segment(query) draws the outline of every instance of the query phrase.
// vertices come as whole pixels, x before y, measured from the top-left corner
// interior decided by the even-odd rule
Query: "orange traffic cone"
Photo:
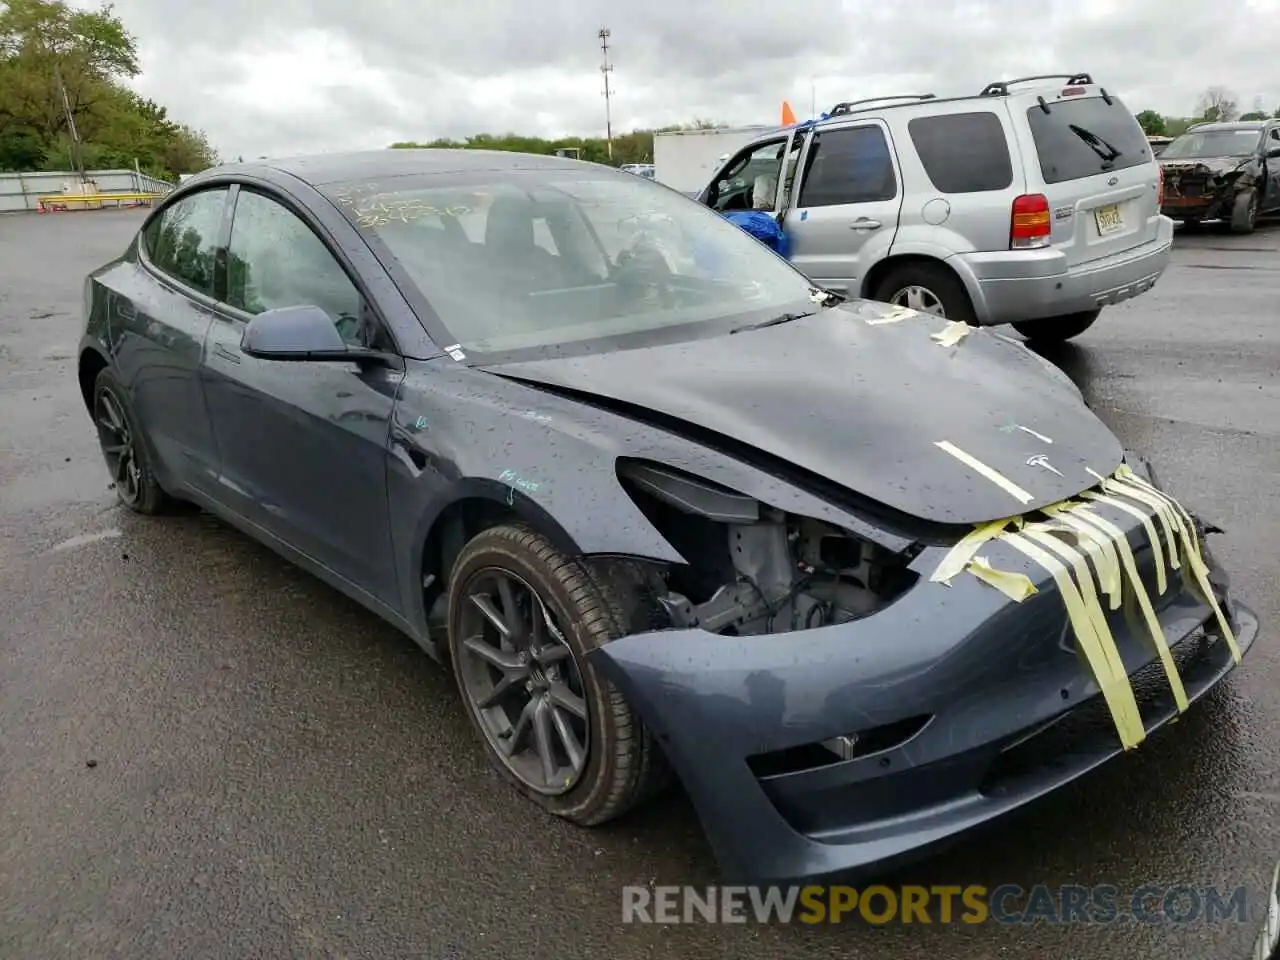
[[[798,122],[793,110],[789,102],[784,100],[782,104],[781,121],[781,126],[789,126],[794,125]]]

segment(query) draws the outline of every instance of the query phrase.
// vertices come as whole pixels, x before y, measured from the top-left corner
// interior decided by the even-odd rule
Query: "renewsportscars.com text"
[[[1090,923],[1138,922],[1142,923],[1249,922],[1246,888],[1223,890],[1211,887],[1145,885],[1127,893],[1113,886],[977,886],[871,886],[864,888],[813,885],[802,887],[737,887],[633,886],[622,888],[622,919],[624,923],[659,924],[698,923],[799,923],[816,924],[858,921],[873,924]]]

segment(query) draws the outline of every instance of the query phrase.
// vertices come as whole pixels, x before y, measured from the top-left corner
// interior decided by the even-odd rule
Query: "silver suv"
[[[1028,339],[1066,340],[1087,330],[1103,308],[1151,289],[1168,264],[1174,223],[1160,214],[1162,177],[1144,133],[1128,107],[1085,74],[1032,77],[989,84],[978,96],[940,99],[929,93],[841,103],[823,118],[761,136],[728,159],[697,199],[721,212],[756,210],[770,212],[782,226],[789,259],[818,284],[845,295],[885,301],[975,324],[1011,324]]]

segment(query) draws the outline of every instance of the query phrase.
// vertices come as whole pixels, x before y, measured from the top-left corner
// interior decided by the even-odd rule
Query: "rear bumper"
[[[1114,255],[1067,268],[1062,252],[1052,249],[1037,251],[1004,251],[955,255],[947,260],[966,282],[980,324],[995,324],[1047,318],[1094,310],[1128,300],[1151,289],[1167,267],[1172,247],[1173,221],[1161,215],[1156,238],[1146,243]]]
[[[693,801],[724,874],[742,882],[780,884],[864,876],[919,858],[964,833],[1069,783],[1123,751],[1096,685],[1078,662],[1052,581],[1037,580],[1041,593],[1017,605],[971,578],[958,578],[950,588],[924,580],[887,609],[855,623],[798,633],[730,638],[689,629],[624,637],[595,651],[592,661],[620,688],[659,740]],[[1207,608],[1180,587],[1160,598],[1158,614],[1190,701],[1196,701],[1236,666]],[[1115,634],[1149,732],[1162,727],[1178,715],[1162,668],[1148,644]],[[889,726],[922,716],[930,718],[898,743],[847,761],[816,745],[830,738]],[[1250,650],[1258,633],[1256,616],[1227,598],[1225,584],[1215,567],[1215,581],[1242,652]],[[941,555],[930,550],[920,556],[930,571]]]

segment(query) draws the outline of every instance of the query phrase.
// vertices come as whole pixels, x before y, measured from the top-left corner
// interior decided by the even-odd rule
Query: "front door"
[[[337,257],[303,219],[281,201],[242,187],[236,196],[228,252],[226,309],[214,320],[206,345],[202,380],[219,453],[219,498],[251,521],[383,601],[399,606],[387,507],[388,443],[392,411],[403,372],[382,367],[362,368],[355,363],[267,361],[244,355],[239,346],[248,319],[268,309],[307,304],[325,308],[349,344],[382,347],[386,335]]]
[[[869,267],[887,254],[897,230],[902,193],[901,180],[884,126],[877,121],[861,121],[848,126],[819,128],[811,135],[802,163],[799,190],[794,192],[783,223],[793,264],[822,287],[850,296],[859,297],[862,279]]]

